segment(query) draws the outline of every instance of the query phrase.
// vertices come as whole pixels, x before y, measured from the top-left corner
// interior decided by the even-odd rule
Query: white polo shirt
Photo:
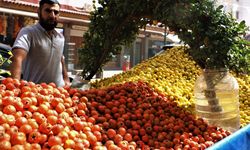
[[[62,68],[61,59],[63,55],[64,45],[65,40],[63,35],[55,30],[54,30],[51,38],[42,26],[38,22],[37,24],[30,26],[25,27],[21,29],[14,43],[13,48],[21,48],[27,51],[27,55],[26,59],[23,64],[23,79],[29,81],[36,83],[40,83],[44,82],[47,83],[54,82],[58,86],[64,86],[64,82],[62,72]]]

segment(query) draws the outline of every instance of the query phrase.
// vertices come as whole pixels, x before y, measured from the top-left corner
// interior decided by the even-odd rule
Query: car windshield
[[[10,50],[11,52],[11,47],[5,44],[0,43],[0,55],[2,55],[2,57],[7,58],[9,58],[11,55]]]

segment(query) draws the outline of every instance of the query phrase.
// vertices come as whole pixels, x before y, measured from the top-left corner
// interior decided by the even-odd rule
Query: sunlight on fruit
[[[92,86],[97,88],[106,87],[112,85],[129,81],[137,81],[141,80],[147,82],[155,89],[168,95],[173,97],[176,102],[180,105],[193,112],[194,112],[194,108],[193,89],[196,79],[202,70],[196,64],[188,55],[185,51],[185,47],[173,47],[175,48],[168,49],[164,52],[160,54],[146,60],[135,66],[128,71],[115,75],[112,77],[103,79],[92,83]],[[237,75],[233,73],[238,81],[240,88],[239,93],[241,124],[243,127],[250,123],[248,111],[250,107],[250,75]]]

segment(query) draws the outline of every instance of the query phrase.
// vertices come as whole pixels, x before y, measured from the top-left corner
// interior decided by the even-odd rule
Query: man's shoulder
[[[32,25],[30,25],[26,26],[21,29],[22,32],[27,32],[25,33],[33,32],[37,30],[36,24]]]

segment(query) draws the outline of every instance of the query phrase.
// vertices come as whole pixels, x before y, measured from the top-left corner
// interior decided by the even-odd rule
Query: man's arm
[[[62,65],[62,69],[63,79],[64,79],[65,85],[70,85],[71,84],[69,79],[66,67],[65,62],[64,56],[62,56],[61,61]]]
[[[16,48],[12,50],[13,55],[14,55],[11,60],[12,60],[12,64],[11,62],[10,67],[11,77],[19,80],[21,79],[22,67],[22,63],[25,58],[26,58],[27,54],[27,53],[24,49],[18,48]]]

